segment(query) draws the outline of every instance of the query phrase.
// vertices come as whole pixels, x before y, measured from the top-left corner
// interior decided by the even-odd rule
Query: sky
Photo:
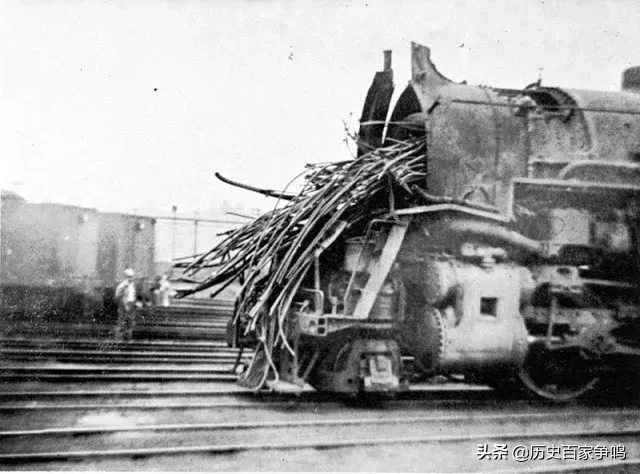
[[[452,80],[507,87],[522,87],[542,77],[543,84],[588,89],[619,90],[621,71],[640,62],[640,2],[629,0],[585,1],[326,1],[132,1],[10,0],[0,3],[0,187],[18,192],[30,201],[48,201],[94,207],[104,211],[143,212],[169,216],[174,205],[186,216],[216,208],[224,201],[249,208],[270,209],[275,200],[220,184],[214,172],[261,187],[280,189],[309,162],[348,159],[353,148],[345,144],[345,125],[355,128],[369,84],[383,63],[382,50],[392,49],[397,95],[405,87],[410,75],[409,50],[411,40],[429,46],[438,69]]]

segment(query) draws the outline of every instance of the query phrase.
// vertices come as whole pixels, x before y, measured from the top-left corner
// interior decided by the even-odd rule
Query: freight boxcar
[[[55,317],[59,319],[72,314],[71,308],[78,305],[78,294],[84,288],[99,285],[95,273],[98,235],[98,211],[94,209],[67,205],[43,203],[29,203],[16,195],[4,194],[2,200],[2,235],[1,242],[2,260],[1,273],[3,293],[3,311],[17,316],[27,314],[43,318]]]
[[[2,328],[35,322],[92,322],[97,319],[107,323],[114,318],[113,291],[125,268],[134,268],[141,284],[154,277],[155,231],[155,218],[112,213],[100,213],[95,209],[51,203],[30,203],[14,193],[2,192],[0,251],[1,259],[2,312],[5,323]]]

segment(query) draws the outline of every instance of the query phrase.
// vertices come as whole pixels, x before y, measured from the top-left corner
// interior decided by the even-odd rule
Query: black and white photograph
[[[640,2],[629,0],[332,0],[5,0],[0,7],[0,471],[169,472],[518,472],[640,472]]]

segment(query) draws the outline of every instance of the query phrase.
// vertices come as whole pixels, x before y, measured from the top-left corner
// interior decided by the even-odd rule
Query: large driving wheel
[[[581,357],[578,349],[548,349],[543,342],[530,345],[529,351],[519,372],[519,380],[527,390],[540,397],[555,401],[566,401],[575,399],[584,395],[592,390],[597,384],[599,380],[593,373],[593,363]]]

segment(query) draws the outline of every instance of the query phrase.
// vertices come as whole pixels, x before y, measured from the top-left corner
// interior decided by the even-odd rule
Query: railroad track
[[[134,340],[126,343],[113,341],[113,325],[97,324],[53,324],[44,331],[36,324],[32,331],[17,332],[17,334],[6,334],[0,338],[0,360],[18,362],[54,360],[63,363],[109,362],[114,363],[210,363],[233,362],[237,354],[237,350],[227,348],[223,339],[232,306],[231,302],[206,302],[193,301],[166,308],[155,308],[141,311],[134,332]],[[10,368],[4,371],[11,372]]]
[[[186,461],[193,470],[280,469],[284,466],[301,469],[370,470],[441,470],[446,467],[459,471],[471,467],[475,470],[511,469],[524,466],[513,459],[481,461],[478,457],[478,445],[531,446],[535,445],[578,446],[624,446],[627,459],[591,459],[601,468],[615,466],[630,468],[637,465],[640,428],[640,410],[633,408],[594,407],[577,404],[567,407],[485,397],[486,391],[470,392],[468,397],[444,398],[433,390],[430,397],[419,391],[409,397],[372,404],[352,404],[322,396],[316,399],[312,392],[301,398],[264,396],[253,402],[244,393],[221,392],[205,396],[213,399],[206,408],[190,402],[181,407],[165,403],[150,408],[144,416],[129,411],[123,401],[97,411],[93,408],[68,412],[55,423],[20,425],[17,429],[6,424],[0,432],[0,463],[23,468],[56,469],[71,461],[75,467],[100,470],[157,468],[183,471]],[[527,469],[560,466],[552,461],[537,460],[527,463]],[[2,401],[2,406],[9,410],[21,410]]]
[[[37,340],[26,338],[6,338],[0,340],[0,381],[35,380],[46,380],[63,382],[75,381],[128,380],[132,381],[153,380],[168,382],[173,380],[194,381],[235,381],[232,370],[237,360],[247,364],[249,353],[240,358],[237,350],[228,348],[220,342],[207,342],[137,341],[130,343],[117,343],[93,339],[75,339]]]
[[[83,338],[78,337],[68,338],[60,338],[6,337],[0,339],[0,347],[17,347],[34,348],[63,347],[66,349],[81,348],[90,349],[103,349],[107,348],[181,351],[187,350],[191,352],[212,350],[216,348],[227,348],[227,343],[221,340],[202,340],[198,341],[164,340],[133,340],[129,342],[117,342],[109,339]]]
[[[140,342],[132,343],[108,343],[98,340],[76,341],[61,341],[57,344],[44,340],[40,344],[32,339],[18,341],[0,339],[0,358],[9,361],[28,361],[55,360],[61,362],[125,362],[134,363],[138,362],[157,363],[198,363],[235,361],[238,351],[220,343],[195,345],[191,344],[174,344],[144,343]]]
[[[238,355],[220,339],[231,307],[226,303],[213,308],[195,301],[186,308],[166,308],[146,318],[150,333],[137,331],[133,342],[121,343],[96,336],[90,330],[60,337],[5,336],[0,343],[0,469],[59,470],[307,470],[351,470],[492,471],[499,470],[554,471],[566,467],[598,471],[607,468],[634,470],[639,467],[639,408],[578,404],[560,406],[497,395],[487,388],[458,384],[418,386],[391,399],[358,400],[317,393],[309,389],[297,395],[255,394],[234,385],[231,370]],[[580,461],[534,460],[518,463],[510,450],[516,446],[550,445],[573,446],[624,446],[626,458],[608,456]],[[508,445],[507,459],[479,459],[477,450],[486,445],[487,449]],[[162,333],[170,326],[173,333]]]
[[[227,300],[178,300],[174,306],[146,308],[139,311],[134,336],[140,339],[189,339],[193,340],[206,339],[210,340],[219,339],[224,339],[226,324],[233,311],[233,301]],[[115,321],[88,322],[50,321],[42,320],[36,316],[26,321],[18,315],[14,317],[8,316],[0,331],[5,337],[28,336],[39,338],[43,333],[51,336],[66,337],[71,334],[75,337],[95,338],[108,339],[113,332]]]

